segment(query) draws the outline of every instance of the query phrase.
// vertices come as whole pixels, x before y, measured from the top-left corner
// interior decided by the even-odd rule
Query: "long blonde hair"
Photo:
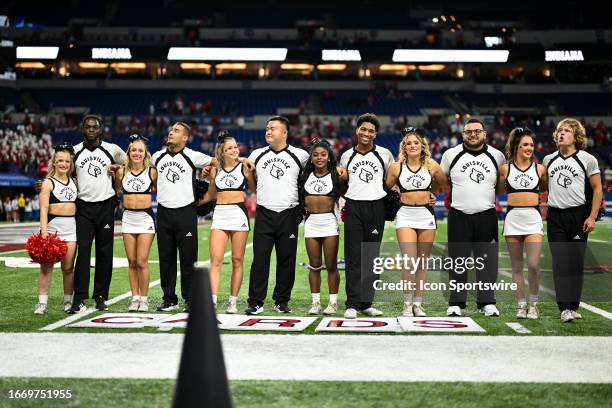
[[[228,141],[232,140],[237,143],[236,139],[227,131],[220,131],[218,138],[218,142],[215,149],[215,157],[217,161],[217,169],[223,169],[225,164],[224,161],[224,149],[227,142]]]
[[[573,118],[565,118],[560,121],[557,125],[556,129],[553,133],[553,138],[556,144],[558,141],[558,134],[559,128],[563,125],[568,125],[572,130],[574,135],[575,141],[575,146],[577,150],[585,150],[587,146],[587,138],[586,131],[584,127],[581,122]]]
[[[427,139],[416,130],[412,130],[405,133],[399,146],[399,160],[407,166],[408,166],[408,156],[405,151],[406,146],[408,137],[414,135],[421,144],[422,148],[420,156],[420,164],[426,168],[426,169],[431,170],[431,155]]]
[[[70,161],[70,167],[67,176],[70,179],[75,169],[74,160],[73,161],[73,156],[70,151],[71,150],[65,149],[67,150],[58,150],[54,151],[51,161],[51,165],[47,174],[47,178],[51,178],[51,177],[55,176],[56,172],[54,165],[58,153],[66,153],[69,155]]]
[[[128,172],[132,170],[133,163],[130,157],[130,149],[134,142],[140,142],[143,144],[145,152],[145,157],[143,161],[143,169],[148,169],[151,164],[151,156],[148,150],[148,148],[145,142],[142,138],[138,138],[129,142],[126,150],[123,167],[123,176],[122,181],[126,177]]]

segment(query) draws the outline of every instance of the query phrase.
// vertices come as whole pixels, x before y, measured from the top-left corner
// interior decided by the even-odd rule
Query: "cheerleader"
[[[63,144],[55,147],[51,168],[47,177],[42,184],[40,194],[40,224],[41,236],[46,239],[50,233],[57,233],[59,237],[67,243],[67,252],[61,262],[61,268],[63,275],[64,299],[64,311],[68,312],[72,306],[74,283],[74,262],[76,251],[76,221],[75,221],[77,189],[75,182],[71,177],[74,171],[73,150],[71,146]],[[38,285],[39,301],[33,313],[40,315],[47,313],[48,309],[48,295],[51,282],[51,276],[54,264],[41,264]]]
[[[129,280],[132,296],[128,306],[128,312],[147,312],[149,308],[148,293],[150,276],[148,265],[149,252],[156,232],[155,218],[152,208],[152,202],[151,191],[157,180],[157,170],[151,166],[151,157],[143,138],[138,135],[130,135],[124,165],[119,168],[115,175],[115,187],[123,191],[123,202],[122,231],[125,249],[129,264],[128,268]]]
[[[401,194],[400,198],[401,207],[396,216],[395,221],[396,233],[399,245],[403,255],[407,255],[410,259],[418,259],[418,266],[413,270],[404,270],[403,279],[412,282],[416,283],[415,290],[406,291],[402,315],[422,317],[427,315],[422,305],[423,297],[422,285],[426,278],[425,262],[431,251],[436,232],[436,224],[433,207],[430,203],[431,192],[447,186],[447,178],[438,163],[431,159],[428,142],[424,135],[424,130],[410,127],[403,130],[403,138],[400,144],[398,161],[391,165],[386,180],[386,185],[388,189],[399,187]]]
[[[222,265],[227,242],[230,238],[232,245],[232,273],[230,283],[230,294],[226,311],[229,315],[237,313],[237,305],[238,295],[243,279],[243,268],[246,243],[250,229],[250,224],[245,203],[245,192],[247,185],[250,191],[255,192],[256,188],[253,174],[239,158],[239,151],[236,139],[227,132],[222,132],[219,136],[215,153],[216,165],[214,162],[210,174],[211,181],[207,195],[211,198],[216,197],[216,204],[213,215],[210,239],[210,252],[211,262],[210,277],[213,302],[216,308]]]
[[[603,196],[600,170],[596,158],[585,151],[587,144],[587,136],[583,126],[577,119],[567,118],[559,122],[553,135],[558,151],[544,157],[542,164],[546,167],[549,183],[547,222],[547,235],[552,257],[552,266],[555,285],[555,293],[561,322],[567,323],[582,317],[578,310],[582,291],[584,268],[584,257],[589,233],[594,230]]]
[[[539,192],[547,187],[547,177],[545,167],[533,161],[534,151],[534,134],[529,128],[516,128],[510,132],[505,149],[508,162],[500,167],[497,193],[507,192],[508,209],[504,222],[503,233],[509,249],[512,271],[513,282],[518,286],[516,293],[518,304],[517,318],[539,319],[539,312],[537,307],[539,287],[540,258],[543,235],[543,224],[539,209]],[[525,295],[523,273],[523,245],[526,249],[529,287],[529,307]]]
[[[325,141],[317,141],[311,147],[309,160],[306,165],[300,181],[300,196],[305,209],[304,234],[309,261],[309,282],[312,298],[312,302],[309,314],[316,315],[321,313],[320,291],[321,285],[322,251],[325,257],[325,267],[328,273],[329,303],[323,312],[327,315],[335,314],[338,309],[338,294],[340,278],[337,266],[337,256],[339,244],[339,236],[338,221],[334,211],[336,202],[339,196],[339,176],[336,167],[336,160],[329,144]]]

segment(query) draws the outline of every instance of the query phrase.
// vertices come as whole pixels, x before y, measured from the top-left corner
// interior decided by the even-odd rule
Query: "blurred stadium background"
[[[1,197],[33,196],[32,183],[46,172],[51,146],[59,141],[80,142],[79,124],[83,114],[98,114],[104,117],[104,139],[125,146],[126,136],[134,131],[149,137],[152,151],[161,147],[169,123],[180,119],[195,125],[190,147],[211,153],[218,129],[229,129],[239,140],[245,153],[263,144],[265,119],[275,113],[290,117],[292,144],[306,146],[314,137],[328,138],[339,152],[351,145],[356,116],[364,112],[376,112],[383,124],[377,142],[397,153],[400,130],[408,124],[426,128],[434,157],[438,161],[445,149],[459,143],[462,123],[472,115],[486,120],[491,145],[502,148],[508,131],[515,126],[528,126],[537,133],[537,155],[541,157],[554,149],[551,135],[555,122],[568,115],[584,121],[589,138],[589,150],[598,157],[607,191],[612,185],[612,146],[609,142],[612,123],[611,85],[612,77],[612,29],[595,2],[568,2],[563,21],[550,18],[555,2],[541,2],[536,9],[528,1],[491,5],[484,1],[409,1],[405,3],[361,1],[331,5],[321,1],[290,5],[274,0],[257,3],[246,1],[205,5],[189,0],[80,1],[74,0],[49,2],[7,1],[0,10],[0,193]]]

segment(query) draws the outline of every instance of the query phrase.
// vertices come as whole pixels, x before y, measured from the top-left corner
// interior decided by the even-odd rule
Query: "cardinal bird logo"
[[[234,180],[227,178],[224,181],[224,183],[226,186],[231,188],[235,183]]]
[[[485,177],[483,173],[473,168],[472,169],[470,176],[470,179],[475,182],[478,183],[479,183],[485,179]]]
[[[102,170],[97,166],[91,163],[90,162],[88,169],[88,174],[92,176],[97,178],[102,172]]]
[[[560,171],[556,181],[558,185],[562,186],[560,187],[566,188],[570,185],[572,184],[572,179],[568,175],[561,172]]]
[[[166,179],[171,182],[174,183],[178,180],[180,179],[180,178],[179,174],[174,171],[170,169],[168,169],[168,171],[166,175]]]
[[[419,180],[415,178],[413,178],[412,181],[412,185],[417,188],[420,188],[422,186],[422,182]]]
[[[370,183],[368,182],[374,179],[373,175],[370,171],[366,170],[363,168],[362,167],[359,175],[359,179],[367,183]]]
[[[522,187],[527,188],[529,184],[529,181],[524,178],[521,178],[519,182],[519,183]]]
[[[279,179],[284,175],[284,171],[281,168],[274,164],[271,168],[270,172],[271,176],[277,179]]]

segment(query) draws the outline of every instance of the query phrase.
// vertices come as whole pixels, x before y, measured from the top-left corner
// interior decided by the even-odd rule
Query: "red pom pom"
[[[57,233],[49,234],[46,239],[42,238],[41,233],[30,236],[26,243],[26,249],[28,254],[33,261],[40,264],[54,264],[62,260],[65,256],[67,252],[67,245],[65,241],[60,238]]]
[[[345,220],[345,211],[346,205],[342,206],[342,207],[340,211],[340,217],[342,222],[346,221]]]

